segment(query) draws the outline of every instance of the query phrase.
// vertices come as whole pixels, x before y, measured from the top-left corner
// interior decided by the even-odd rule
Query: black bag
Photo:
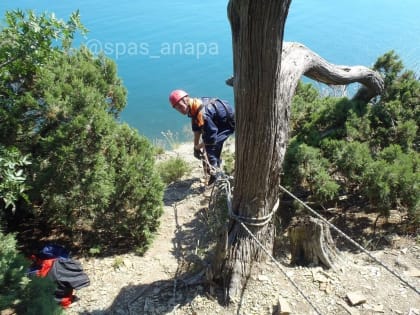
[[[59,304],[65,308],[69,306],[77,298],[74,294],[74,290],[78,290],[84,287],[89,286],[90,282],[88,275],[83,270],[81,264],[77,261],[71,258],[69,253],[63,246],[53,244],[45,246],[37,255],[32,255],[33,264],[28,271],[28,275],[43,277],[47,276],[53,280],[56,285],[56,289],[54,293],[54,298]]]
[[[70,258],[58,258],[54,263],[48,274],[49,278],[50,277],[56,282],[57,286],[55,293],[55,298],[60,299],[66,297],[72,294],[73,290],[78,290],[84,287],[89,286],[90,281],[87,275],[84,271],[80,263]]]

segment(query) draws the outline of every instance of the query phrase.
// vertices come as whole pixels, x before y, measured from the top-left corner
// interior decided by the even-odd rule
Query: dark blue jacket
[[[204,122],[204,126],[200,127],[196,124],[195,119],[192,119],[192,129],[194,132],[201,131],[204,144],[207,145],[213,145],[220,142],[224,142],[235,130],[234,115],[234,111],[228,102],[213,98],[204,97],[199,99],[203,102],[203,109],[202,107]]]

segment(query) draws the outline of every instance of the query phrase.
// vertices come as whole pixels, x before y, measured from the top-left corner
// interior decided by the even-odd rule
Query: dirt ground
[[[206,265],[209,224],[207,210],[211,189],[205,185],[201,163],[192,157],[192,144],[182,144],[174,151],[166,153],[164,158],[179,155],[191,165],[192,171],[181,180],[168,186],[164,198],[164,211],[159,232],[150,249],[141,257],[134,254],[126,254],[103,258],[79,258],[91,281],[91,285],[76,292],[80,300],[65,312],[70,315],[81,314],[176,314],[180,315],[223,314],[330,314],[334,315],[379,314],[420,315],[420,295],[365,254],[346,247],[341,250],[340,267],[335,270],[324,270],[319,267],[309,268],[290,266],[290,256],[286,245],[275,253],[278,264],[270,260],[255,265],[241,300],[237,305],[224,305],[224,293],[221,288],[208,283],[197,283],[195,275],[199,275]],[[389,245],[372,251],[372,255],[388,266],[418,291],[420,290],[420,246],[419,239],[390,233],[383,236]],[[286,239],[284,235],[279,235],[278,239]]]

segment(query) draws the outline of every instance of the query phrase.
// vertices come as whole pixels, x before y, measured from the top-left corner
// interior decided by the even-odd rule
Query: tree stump
[[[305,266],[316,266],[321,265],[329,269],[330,268],[335,269],[338,261],[339,255],[331,236],[330,230],[328,225],[319,219],[311,217],[301,217],[294,220],[288,230],[288,236],[290,241],[291,251],[291,264],[295,264]]]

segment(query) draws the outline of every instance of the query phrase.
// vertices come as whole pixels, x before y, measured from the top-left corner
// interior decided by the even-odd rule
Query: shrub
[[[158,225],[158,219],[162,212],[163,185],[155,169],[153,148],[147,139],[117,120],[126,103],[126,90],[117,74],[116,63],[102,55],[94,56],[87,48],[71,49],[70,42],[77,30],[84,30],[77,13],[72,15],[68,23],[57,21],[54,16],[42,15],[38,17],[31,11],[27,16],[20,11],[7,15],[8,26],[1,30],[0,39],[11,45],[0,46],[0,62],[2,66],[0,89],[0,143],[13,143],[23,155],[29,154],[32,164],[28,169],[29,184],[32,188],[28,192],[29,200],[38,219],[46,219],[57,228],[64,225],[69,234],[86,237],[78,241],[97,239],[98,244],[85,244],[90,246],[97,245],[112,246],[117,238],[141,247],[146,247]],[[15,51],[20,58],[13,58]]]
[[[372,101],[372,104],[364,104],[343,98],[337,99],[330,97],[322,98],[303,84],[299,85],[292,104],[291,127],[291,140],[286,154],[284,168],[284,180],[292,190],[307,190],[313,199],[320,201],[336,197],[338,191],[346,192],[349,196],[364,201],[373,209],[388,216],[390,208],[408,212],[411,220],[418,223],[420,215],[420,176],[419,166],[420,157],[418,152],[420,141],[420,83],[412,71],[406,70],[397,55],[392,51],[377,59],[374,68],[384,74],[385,90],[381,97]]]
[[[26,176],[24,172],[24,167],[31,164],[27,156],[22,156],[16,148],[6,148],[0,144],[0,202],[0,206],[4,204],[3,210],[3,211],[10,207],[11,207],[13,212],[16,210],[15,201],[21,198],[26,198],[24,192],[28,189],[26,181]],[[3,213],[0,211],[0,218]]]
[[[41,278],[36,277],[32,278],[27,278],[26,273],[29,263],[16,249],[16,240],[12,234],[5,235],[0,232],[0,311],[9,308],[16,310],[18,314],[29,314],[33,315],[44,314],[50,314],[57,315],[63,313],[61,308],[54,299],[54,293],[56,286],[54,282],[49,277]]]
[[[381,152],[375,162],[367,165],[364,174],[364,191],[369,198],[371,206],[379,210],[385,216],[389,215],[389,210],[395,208],[408,210],[411,219],[418,222],[420,217],[420,210],[419,206],[420,202],[420,159],[419,155],[413,152],[407,154],[403,153],[401,148],[397,145],[392,145]]]
[[[176,158],[171,158],[166,161],[159,163],[157,167],[158,167],[158,171],[164,183],[169,184],[179,179],[186,174],[189,173],[190,170],[186,161],[179,157],[174,157]]]
[[[323,201],[332,200],[338,193],[339,186],[329,174],[328,169],[329,161],[322,157],[321,150],[307,145],[304,143],[300,143],[296,140],[292,140],[285,157],[284,167],[286,175],[284,176],[285,184],[289,186],[300,187],[304,189],[309,189],[317,200]]]

